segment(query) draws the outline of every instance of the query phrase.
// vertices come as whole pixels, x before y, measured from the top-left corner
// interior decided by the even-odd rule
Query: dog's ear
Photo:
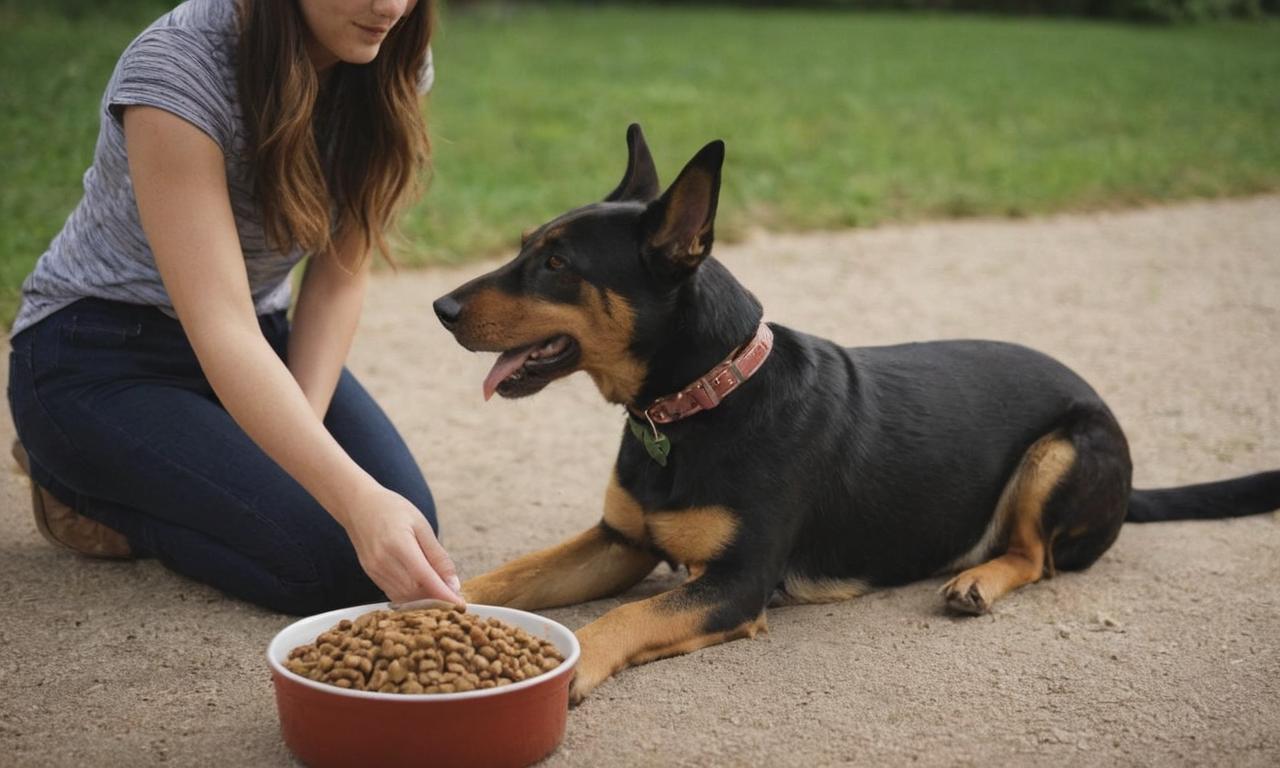
[[[627,129],[628,162],[624,177],[616,188],[604,198],[604,202],[633,201],[648,203],[659,195],[660,187],[655,165],[639,124],[633,123]]]
[[[717,206],[725,147],[723,141],[716,140],[703,147],[685,167],[675,181],[658,200],[651,203],[645,214],[645,256],[653,267],[677,276],[690,272],[701,264],[709,253],[713,240],[713,227]]]

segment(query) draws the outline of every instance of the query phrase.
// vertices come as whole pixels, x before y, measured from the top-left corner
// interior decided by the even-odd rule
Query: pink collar
[[[630,409],[635,416],[647,418],[651,423],[666,424],[674,422],[715,407],[729,394],[757,372],[771,353],[773,342],[773,332],[762,319],[754,337],[701,377],[678,393],[658,398],[642,411]]]

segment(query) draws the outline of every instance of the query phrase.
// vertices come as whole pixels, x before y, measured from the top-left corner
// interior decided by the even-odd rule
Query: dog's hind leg
[[[1099,411],[1077,421],[1072,430],[1072,438],[1077,451],[1077,459],[1061,486],[1049,501],[1044,514],[1043,526],[1049,545],[1048,563],[1051,575],[1055,570],[1081,570],[1090,566],[1114,543],[1124,522],[1131,491],[1132,466],[1127,441],[1114,417],[1108,411]]]
[[[1077,460],[1076,447],[1068,436],[1055,432],[1040,439],[1029,448],[1006,486],[996,510],[993,524],[1007,530],[1007,546],[1000,556],[962,572],[945,584],[941,590],[949,608],[966,613],[979,614],[987,612],[996,600],[1015,589],[1041,579],[1046,563],[1047,544],[1042,523],[1046,505]]]
[[[1063,427],[1033,444],[1008,482],[997,508],[995,523],[1007,538],[1007,549],[1001,556],[959,574],[941,589],[950,608],[969,613],[985,613],[996,599],[1021,586],[1038,581],[1046,571],[1052,576],[1058,570],[1076,570],[1088,567],[1114,542],[1123,523],[1129,494],[1132,470],[1127,441],[1112,414],[1103,406],[1082,406],[1070,415]]]

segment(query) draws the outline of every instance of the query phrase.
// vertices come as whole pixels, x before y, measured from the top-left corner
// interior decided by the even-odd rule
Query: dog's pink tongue
[[[486,377],[483,383],[484,400],[489,401],[501,382],[520,368],[538,346],[534,344],[529,346],[508,351],[501,354]]]

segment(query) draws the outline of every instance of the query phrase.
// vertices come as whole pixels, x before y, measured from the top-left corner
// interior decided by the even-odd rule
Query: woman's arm
[[[323,421],[354,337],[367,286],[370,260],[362,237],[357,234],[347,234],[338,241],[331,252],[312,256],[308,260],[294,313],[288,348],[288,367],[314,411]]]
[[[289,370],[267,343],[258,326],[229,199],[221,149],[199,129],[166,111],[149,107],[129,107],[124,116],[126,147],[141,220],[167,291],[210,385],[235,421],[273,459],[319,501],[349,533],[366,573],[394,602],[429,596],[462,602],[444,581],[456,582],[453,566],[424,519],[408,500],[383,487],[353,462],[326,430]]]

